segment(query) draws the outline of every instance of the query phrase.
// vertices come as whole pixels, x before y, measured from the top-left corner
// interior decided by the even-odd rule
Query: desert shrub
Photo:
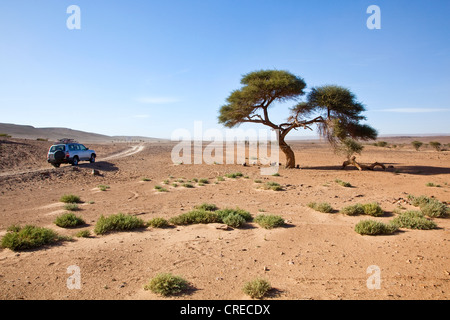
[[[103,184],[97,186],[99,190],[100,189],[102,191],[107,191],[105,190],[110,189],[110,186],[106,185],[101,185]]]
[[[50,229],[31,225],[27,225],[23,227],[17,226],[12,226],[7,229],[7,233],[2,237],[1,246],[4,248],[8,248],[14,251],[22,250],[39,247],[43,245],[48,244],[55,242],[60,239],[60,238],[56,232]]]
[[[217,179],[217,181],[225,181],[225,180],[222,176],[218,176]]]
[[[336,179],[335,182],[344,187],[352,187],[352,185],[348,182],[343,181],[339,179]]]
[[[80,197],[72,194],[65,194],[67,195],[63,195],[60,199],[60,202],[67,203],[79,203],[81,202]]]
[[[435,151],[439,151],[441,150],[441,146],[442,146],[440,142],[434,141],[432,141],[428,144],[431,144],[429,145],[437,150]]]
[[[397,231],[398,229],[397,225],[391,224],[386,224],[378,221],[370,220],[360,220],[355,226],[355,231],[360,234],[363,235],[372,235],[387,234],[391,234]]]
[[[281,175],[277,172],[277,173],[272,174],[272,176],[276,176],[277,177]]]
[[[435,199],[431,199],[431,200],[424,204],[420,205],[420,209],[424,215],[434,218],[441,218],[446,216],[449,212],[449,210],[445,204]]]
[[[236,178],[241,177],[244,175],[240,172],[237,172],[233,173],[229,173],[225,175],[227,178],[231,178],[235,179]]]
[[[201,210],[193,210],[191,211],[169,219],[169,222],[175,225],[180,225],[195,224],[199,223],[204,224],[218,222],[218,217],[217,213],[209,211]]]
[[[100,217],[97,222],[94,231],[97,234],[105,234],[114,231],[122,231],[145,227],[145,224],[143,220],[134,216],[130,215],[126,215],[122,213],[111,215],[107,217],[101,216]]]
[[[312,202],[308,204],[308,208],[309,207],[317,211],[325,213],[330,213],[334,210],[333,209],[330,204],[325,202],[321,203]]]
[[[141,180],[145,182],[151,181],[151,179],[145,177],[144,176]]]
[[[416,229],[425,230],[433,229],[437,227],[436,223],[430,220],[425,218],[422,212],[418,211],[414,211],[410,211],[402,212],[390,222],[400,228]]]
[[[64,209],[70,211],[78,211],[79,209],[78,205],[75,203],[68,203],[64,205]]]
[[[203,203],[199,205],[197,205],[193,208],[200,210],[210,211],[214,211],[218,210],[218,207],[214,204],[207,203]]]
[[[188,282],[180,276],[175,276],[170,273],[160,273],[150,280],[148,284],[144,286],[144,290],[149,290],[157,294],[165,296],[175,295],[180,293],[188,288]]]
[[[75,214],[70,212],[71,213],[65,213],[57,217],[54,222],[57,226],[64,228],[72,228],[81,225],[85,224],[85,222],[81,217],[77,217]]]
[[[166,219],[157,217],[148,221],[147,225],[152,227],[155,228],[164,228],[168,226],[169,224],[169,223]]]
[[[414,141],[410,143],[412,144],[412,145],[416,151],[419,151],[420,147],[424,144],[422,142],[418,141]]]
[[[357,204],[353,205],[347,206],[341,209],[340,212],[347,215],[352,216],[356,215],[360,215],[364,214],[364,209],[363,205],[359,204]]]
[[[385,141],[378,141],[372,145],[375,145],[373,146],[381,147],[385,147],[389,144]]]
[[[182,186],[186,188],[194,188],[194,186],[192,184],[188,183],[184,183]]]
[[[258,179],[255,179],[254,182],[260,184],[258,183],[262,183],[262,180]]]
[[[273,215],[269,215],[261,214],[257,216],[256,216],[254,220],[257,223],[262,227],[266,229],[270,229],[283,226],[285,223],[283,218],[279,216]]]
[[[408,200],[410,201],[411,205],[416,206],[414,207],[419,207],[427,203],[432,200],[432,199],[426,196],[422,195],[417,197],[413,195],[408,195]]]
[[[83,238],[87,238],[91,236],[91,234],[89,230],[83,230],[79,231],[76,235],[78,237]]]
[[[246,221],[250,221],[253,219],[252,218],[251,214],[247,211],[244,210],[237,207],[236,209],[227,208],[216,211],[218,218],[219,222],[224,220],[228,215],[239,215]]]
[[[161,186],[157,185],[153,188],[159,192],[167,192],[169,191],[165,188]]]
[[[257,188],[261,188],[265,190],[281,191],[283,190],[280,184],[279,183],[268,181],[270,182],[266,182],[265,184]]]
[[[226,215],[222,220],[222,222],[229,226],[234,228],[238,228],[245,224],[246,220],[240,215],[235,213],[233,213]]]
[[[244,293],[252,298],[257,299],[262,299],[272,287],[268,281],[263,279],[255,279],[255,280],[247,282],[243,287],[243,289],[242,289]]]
[[[364,214],[372,216],[377,216],[375,217],[381,216],[385,213],[384,212],[380,206],[376,203],[368,203],[362,205]]]
[[[209,182],[209,180],[205,178],[201,178],[203,179],[199,179],[198,182],[202,184],[208,184]]]

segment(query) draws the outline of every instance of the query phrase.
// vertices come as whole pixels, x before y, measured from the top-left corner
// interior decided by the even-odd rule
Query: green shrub
[[[387,224],[380,222],[372,220],[361,220],[356,224],[355,229],[356,232],[362,235],[372,235],[387,234],[391,234],[397,231],[398,229],[397,225],[391,224]]]
[[[420,147],[424,144],[422,142],[418,141],[415,141],[411,142],[411,143],[413,147],[414,147],[416,151],[419,151]]]
[[[209,182],[209,180],[205,178],[202,178],[201,180],[200,178],[198,182],[202,184],[208,184]]]
[[[67,195],[63,195],[60,199],[60,202],[67,203],[79,203],[81,202],[80,197],[72,194],[65,194]]]
[[[85,222],[81,217],[77,217],[75,214],[70,212],[71,213],[65,213],[57,217],[54,222],[57,226],[64,228],[72,228],[81,225],[85,224]]]
[[[169,223],[166,219],[162,218],[160,218],[156,217],[148,221],[147,225],[152,227],[155,228],[164,228],[168,226],[169,224]]]
[[[106,185],[98,185],[98,188],[102,191],[107,191],[105,190],[110,189],[110,186]]]
[[[218,176],[217,179],[217,181],[225,181],[225,180],[222,176]]]
[[[151,179],[145,177],[144,176],[141,180],[145,182],[151,181]]]
[[[256,279],[254,280],[246,283],[242,289],[244,293],[254,299],[262,299],[272,288],[270,284],[267,280],[261,279]]]
[[[191,184],[189,183],[185,183],[184,182],[183,187],[188,188],[193,188],[195,187]]]
[[[218,210],[218,208],[215,204],[203,203],[199,205],[197,205],[193,208],[200,210],[210,211],[214,211]]]
[[[89,230],[83,230],[79,231],[76,235],[77,237],[86,238],[90,237],[91,234]]]
[[[255,179],[254,182],[260,184],[258,183],[262,183],[262,180],[258,179]]]
[[[167,192],[169,191],[165,188],[158,185],[157,185],[153,188],[159,192]]]
[[[434,222],[424,217],[423,213],[416,211],[407,211],[401,213],[391,221],[392,224],[400,228],[427,230],[436,228],[438,226]]]
[[[442,146],[440,142],[434,141],[430,141],[429,145],[437,150],[435,151],[440,151]]]
[[[169,219],[169,222],[175,225],[179,225],[196,224],[200,223],[202,224],[213,223],[218,222],[218,215],[214,212],[207,211],[203,210],[193,210],[191,211]]]
[[[27,225],[24,227],[16,226],[12,226],[7,229],[7,233],[2,237],[1,246],[4,248],[8,248],[14,251],[22,250],[39,247],[43,245],[53,243],[61,239],[56,232],[50,229],[31,225]]]
[[[75,203],[68,203],[64,205],[64,209],[70,211],[78,211],[79,209],[78,205]]]
[[[418,207],[428,203],[428,202],[432,201],[432,199],[426,196],[422,195],[417,197],[413,195],[408,195],[408,199],[413,206]]]
[[[309,207],[317,211],[325,213],[330,213],[334,210],[333,209],[330,204],[325,202],[321,203],[312,202],[308,204],[308,208]]]
[[[245,224],[246,220],[240,215],[236,213],[232,213],[227,215],[222,219],[222,222],[229,226],[234,228],[238,228]]]
[[[445,204],[435,199],[432,199],[426,203],[420,205],[420,209],[424,215],[434,218],[442,218],[446,216],[449,212],[449,210]]]
[[[352,187],[352,185],[348,182],[343,181],[339,179],[336,179],[335,182],[344,187]]]
[[[188,288],[188,282],[181,277],[172,275],[171,273],[160,273],[152,279],[149,282],[144,288],[146,290],[150,290],[155,293],[165,296],[175,295],[182,292]]]
[[[376,203],[368,203],[362,205],[364,214],[377,217],[380,216],[384,215],[384,212],[380,206]]]
[[[107,217],[101,216],[98,220],[95,227],[94,232],[99,235],[108,233],[114,231],[122,231],[145,227],[145,224],[143,220],[134,216],[130,215],[126,215],[122,213],[111,215]]]
[[[257,188],[261,188],[265,190],[281,191],[283,190],[280,184],[279,183],[268,181],[270,182],[266,182],[263,186]]]
[[[216,211],[218,218],[219,222],[223,222],[224,219],[229,215],[239,215],[246,221],[250,221],[252,220],[252,216],[251,215],[249,212],[244,210],[237,207],[236,209],[227,208]]]
[[[283,226],[285,223],[284,219],[282,217],[274,215],[269,215],[261,214],[257,216],[256,216],[254,220],[257,223],[262,227],[266,229],[270,229]]]
[[[346,206],[339,211],[342,213],[351,216],[364,214],[364,209],[363,205],[359,204],[355,204],[355,205]]]
[[[276,176],[277,177],[281,175],[277,172],[277,173],[272,174],[272,176]]]
[[[237,172],[233,173],[229,173],[225,175],[227,178],[231,178],[235,179],[236,178],[241,177],[244,175],[240,172]]]

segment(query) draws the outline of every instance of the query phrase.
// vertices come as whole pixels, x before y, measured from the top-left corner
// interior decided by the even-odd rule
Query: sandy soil
[[[0,180],[0,236],[5,235],[7,226],[31,224],[51,228],[63,235],[73,235],[82,229],[93,230],[99,216],[121,212],[135,215],[147,221],[155,217],[169,218],[187,211],[203,202],[215,203],[220,208],[239,206],[255,216],[261,212],[279,215],[288,221],[285,227],[267,230],[252,222],[242,229],[219,230],[213,225],[196,225],[157,229],[150,228],[87,238],[75,238],[71,241],[20,252],[0,248],[0,299],[166,299],[143,289],[148,280],[160,272],[169,272],[182,276],[192,284],[188,294],[167,299],[249,299],[242,292],[242,284],[257,277],[268,279],[274,288],[267,299],[448,299],[450,295],[450,219],[434,219],[439,228],[425,231],[404,229],[390,236],[362,236],[353,231],[356,222],[368,218],[387,222],[395,216],[393,210],[399,206],[413,208],[406,200],[408,194],[433,196],[448,203],[450,199],[450,152],[425,148],[416,152],[402,139],[395,149],[367,146],[358,160],[363,163],[381,162],[394,167],[385,170],[359,171],[352,168],[341,170],[342,157],[335,155],[325,144],[316,142],[292,142],[300,169],[280,169],[280,176],[261,176],[258,166],[227,165],[177,165],[172,163],[170,155],[173,144],[115,145],[93,145],[99,156],[96,164],[82,163],[75,169],[69,165],[54,169],[44,161],[49,143],[29,140],[8,139],[1,143]],[[58,198],[67,193],[78,194],[84,202],[79,213],[89,225],[79,229],[62,229],[52,222],[64,209]],[[337,212],[341,208],[350,204],[377,201],[386,212],[384,217],[346,216]],[[211,183],[190,189],[168,185],[168,192],[156,192],[154,187],[167,179],[171,182],[181,179],[208,178]],[[80,267],[81,289],[67,288],[68,267],[74,265]],[[367,288],[368,266],[378,266],[381,278],[381,289]],[[336,212],[329,214],[314,211],[306,205],[311,201],[331,203]],[[284,191],[266,191],[258,189],[254,179],[279,182]],[[249,177],[215,182],[217,176],[238,171]],[[350,182],[355,187],[345,188],[335,183],[335,178]],[[100,184],[111,186],[107,191],[101,191],[96,187]],[[19,162],[12,152],[24,154]],[[449,143],[449,137],[441,137],[440,143]],[[99,169],[100,175],[91,175],[92,169]],[[442,187],[426,187],[429,181]]]

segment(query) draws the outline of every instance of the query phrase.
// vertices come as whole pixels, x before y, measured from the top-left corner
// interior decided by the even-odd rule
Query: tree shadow
[[[450,174],[450,167],[423,166],[413,166],[415,165],[407,166],[394,166],[390,163],[385,164],[387,168],[384,170],[381,168],[375,168],[372,170],[362,170],[369,172],[383,172],[400,174],[423,175],[431,175],[446,174]],[[305,167],[301,167],[302,170],[323,170],[340,172],[345,171],[359,171],[356,167],[352,166],[347,166],[346,168],[342,168],[342,166],[307,166]]]

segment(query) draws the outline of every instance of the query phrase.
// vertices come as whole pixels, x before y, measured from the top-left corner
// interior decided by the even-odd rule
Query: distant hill
[[[50,141],[55,141],[62,138],[68,138],[76,140],[82,143],[93,143],[120,142],[131,141],[154,142],[164,142],[169,140],[148,137],[132,136],[111,136],[65,128],[49,127],[51,128],[38,128],[27,125],[23,125],[0,123],[0,134],[8,134],[14,138],[31,139],[47,139]]]

